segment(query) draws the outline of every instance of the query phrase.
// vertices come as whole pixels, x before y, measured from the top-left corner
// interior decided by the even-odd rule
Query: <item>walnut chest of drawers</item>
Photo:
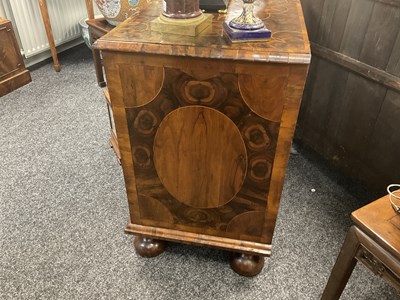
[[[23,59],[21,55],[19,46],[17,42],[11,21],[4,19],[0,17],[0,97],[9,93],[30,82],[31,82],[31,77],[29,71],[25,67]]]
[[[229,44],[223,36],[222,21],[241,13],[241,2],[231,2],[227,15],[214,15],[213,24],[197,37],[156,33],[150,30],[149,22],[160,15],[161,7],[156,5],[129,19],[97,41],[95,47],[102,51],[120,151],[129,205],[130,219],[125,232],[136,234],[135,248],[143,256],[153,256],[162,252],[164,240],[216,247],[234,252],[231,264],[234,270],[244,275],[255,275],[261,270],[264,256],[270,255],[271,245],[290,148],[310,59],[309,44],[299,1],[270,0],[260,3],[255,10],[273,33],[269,42]]]

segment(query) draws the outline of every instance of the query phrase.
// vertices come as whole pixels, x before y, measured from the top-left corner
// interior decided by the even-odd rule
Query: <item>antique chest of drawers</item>
[[[0,17],[0,97],[5,95],[17,89],[30,82],[31,82],[31,77],[29,71],[25,67],[23,59],[16,38],[11,21],[4,19]]]
[[[310,59],[309,44],[299,1],[270,0],[259,3],[254,10],[272,32],[272,37],[268,42],[229,44],[223,35],[222,22],[241,12],[241,1],[231,3],[227,15],[214,15],[213,24],[196,37],[151,32],[149,22],[160,15],[160,8],[156,5],[129,19],[96,42],[95,48],[102,51],[120,151],[129,205],[130,220],[125,231],[136,235],[135,248],[143,256],[153,256],[162,252],[165,240],[216,247],[234,252],[231,263],[233,269],[242,275],[256,275],[262,268],[264,256],[269,256],[290,148]]]

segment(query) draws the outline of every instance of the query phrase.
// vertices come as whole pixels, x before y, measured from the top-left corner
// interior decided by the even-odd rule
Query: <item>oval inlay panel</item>
[[[191,106],[177,109],[167,115],[161,123],[155,137],[154,146],[154,163],[160,179],[169,193],[182,203],[195,208],[210,208],[222,206],[231,200],[239,191],[245,178],[247,166],[245,145],[238,129],[230,119],[215,109],[198,106]]]

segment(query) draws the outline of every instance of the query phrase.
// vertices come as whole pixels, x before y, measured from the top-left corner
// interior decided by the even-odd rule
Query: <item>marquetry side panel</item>
[[[206,64],[199,64],[194,60],[140,55],[112,54],[104,52],[106,72],[114,113],[130,207],[131,223],[135,224],[256,242],[271,243],[291,140],[296,122],[298,110],[307,69],[307,65],[259,65],[256,69],[255,64],[208,60]],[[145,76],[153,73],[151,83]],[[139,89],[147,89],[145,94]],[[138,99],[138,95],[143,95],[143,99]],[[271,193],[271,181],[274,185]]]
[[[230,237],[236,237],[235,231],[230,232],[229,223],[236,217],[251,211],[260,211],[253,220],[258,223],[258,231],[264,221],[263,212],[265,208],[278,131],[279,123],[263,119],[251,112],[244,102],[239,92],[237,75],[224,73],[202,80],[177,69],[166,68],[163,86],[159,95],[150,103],[142,107],[126,109],[133,156],[134,168],[138,190],[138,202],[141,219],[164,223],[164,227],[174,229],[176,224],[187,227],[201,232],[205,227],[214,234]],[[169,212],[156,215],[152,218],[142,212],[158,206]],[[253,232],[252,239],[257,240],[257,233]],[[120,65],[119,70],[124,69],[127,65]]]

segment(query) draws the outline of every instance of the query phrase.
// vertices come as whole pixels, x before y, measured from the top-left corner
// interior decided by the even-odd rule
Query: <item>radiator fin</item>
[[[49,49],[49,45],[41,15],[39,5],[37,0],[14,0],[9,2],[12,10],[24,53],[27,58]],[[79,20],[87,16],[86,4],[84,0],[47,0],[48,10],[54,37],[55,43],[57,45],[70,41],[79,37],[80,33]]]

